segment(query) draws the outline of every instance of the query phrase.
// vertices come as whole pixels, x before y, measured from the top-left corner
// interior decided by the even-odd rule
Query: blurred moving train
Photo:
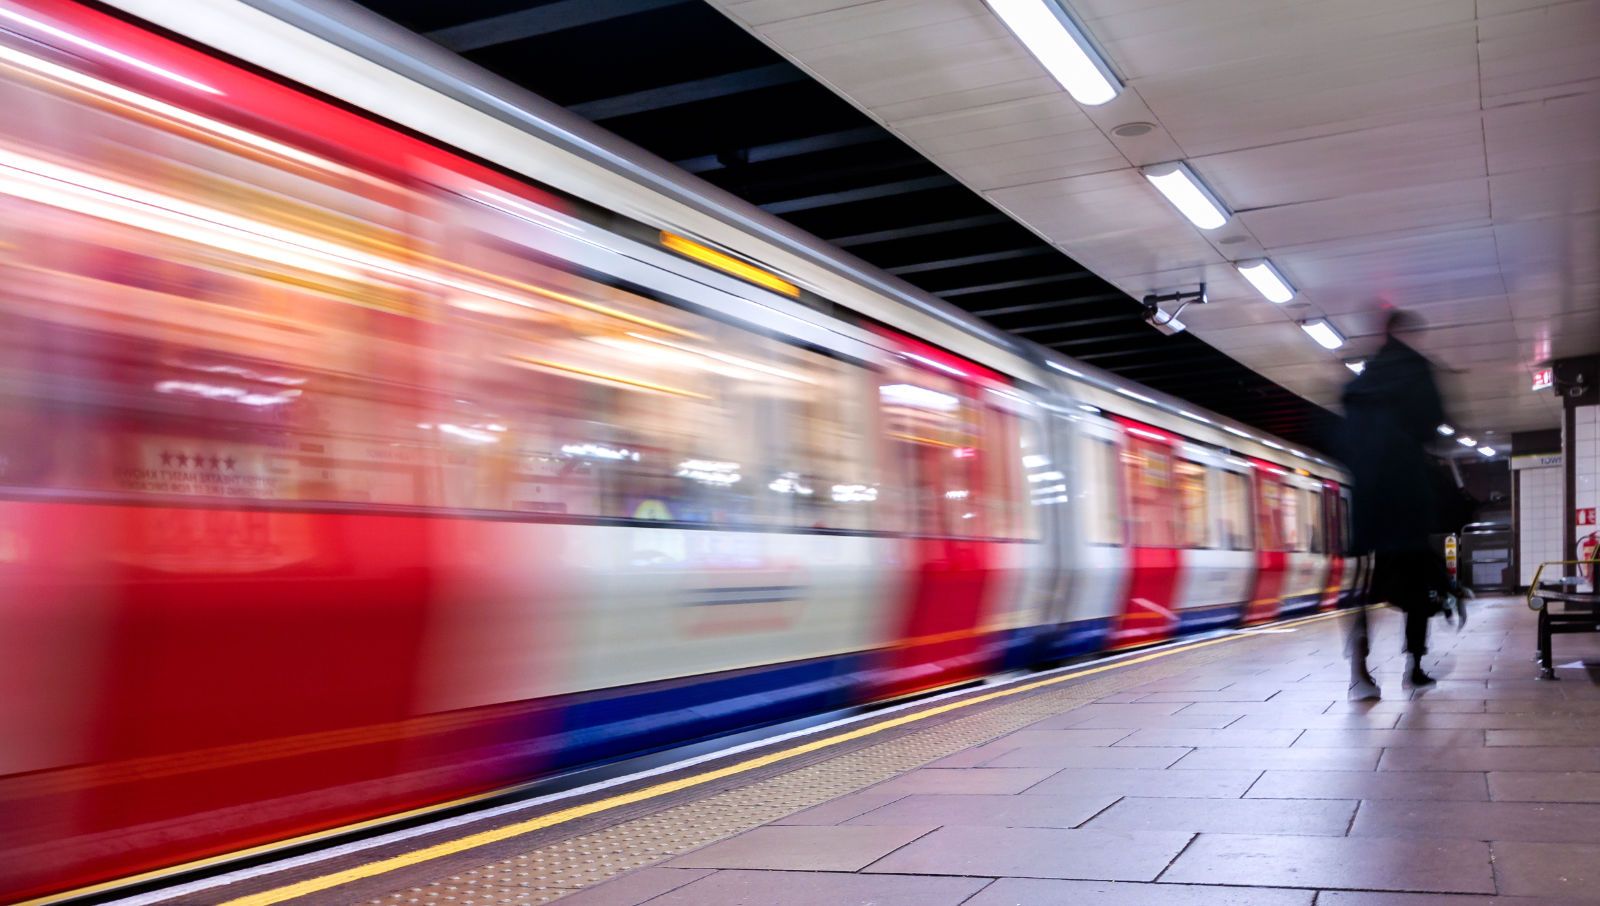
[[[1341,472],[1313,456],[995,332],[707,187],[482,76],[447,74],[448,61],[346,8],[283,4],[119,2],[171,32],[62,0],[0,0],[0,542],[0,900],[41,895],[452,801],[572,768],[805,715],[948,686],[992,672],[1338,605],[1352,583]],[[418,65],[411,74],[351,48],[364,39]],[[289,8],[321,16],[321,36],[283,21]]]

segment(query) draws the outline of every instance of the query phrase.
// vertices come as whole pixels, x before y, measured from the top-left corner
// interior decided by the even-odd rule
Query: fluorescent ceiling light
[[[1463,436],[1457,439],[1457,442],[1463,446],[1472,447],[1476,445],[1476,440],[1467,436]]]
[[[1345,338],[1325,319],[1317,319],[1301,323],[1300,327],[1320,345],[1327,349],[1336,349],[1344,344]]]
[[[1116,97],[1122,86],[1082,31],[1054,0],[987,0],[995,13],[1046,69],[1081,105],[1094,106],[1106,103]]]
[[[1496,452],[1495,449],[1489,446],[1482,446],[1477,448],[1477,452],[1486,457],[1490,457],[1494,456]]]
[[[1252,261],[1239,262],[1235,264],[1237,270],[1268,300],[1277,304],[1285,303],[1294,297],[1294,290],[1271,263],[1265,259],[1257,259]]]
[[[1455,435],[1455,429],[1448,424],[1440,424],[1436,429],[1437,433],[1443,436],[1449,437]]]
[[[1345,367],[1358,375],[1364,372],[1367,363],[1363,360],[1354,360],[1344,362]]]
[[[1225,224],[1229,216],[1223,205],[1194,174],[1184,162],[1179,161],[1146,167],[1141,172],[1180,212],[1196,226],[1204,230],[1213,230]]]

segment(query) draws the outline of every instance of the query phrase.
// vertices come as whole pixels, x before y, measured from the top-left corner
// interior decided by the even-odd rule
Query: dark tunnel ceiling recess
[[[1323,449],[1332,415],[1252,371],[1188,333],[1167,337],[1142,322],[1137,303],[1013,221],[866,116],[700,0],[367,0],[364,5],[789,222],[1007,331],[1296,442]]]

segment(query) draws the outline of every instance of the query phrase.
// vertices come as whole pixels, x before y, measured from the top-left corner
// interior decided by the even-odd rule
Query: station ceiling
[[[1072,100],[981,0],[709,0],[724,12],[1001,209],[1117,287],[1135,296],[1206,281],[1215,301],[1184,316],[1192,332],[1245,365],[1310,400],[1332,406],[1349,375],[1341,362],[1370,354],[1380,342],[1380,301],[1419,313],[1427,327],[1407,338],[1442,368],[1453,422],[1479,437],[1558,425],[1559,402],[1551,391],[1533,392],[1533,373],[1550,359],[1600,352],[1600,2],[1591,0],[1063,0],[1126,87],[1107,104],[1085,108]],[[1182,159],[1235,214],[1221,228],[1202,232],[1178,214],[1142,177],[1138,167]],[[1268,257],[1300,293],[1289,305],[1272,306],[1243,281],[1229,262]],[[1350,342],[1332,353],[1312,344],[1297,322],[1325,316]]]
[[[1326,449],[1332,419],[1328,411],[1235,360],[1191,332],[1167,337],[1143,322],[1134,297],[1149,289],[1085,267],[1036,224],[1024,222],[989,197],[989,186],[946,158],[947,145],[927,146],[877,111],[820,82],[725,13],[701,0],[366,0],[363,5],[781,218],[1005,330],[1301,444]],[[961,158],[1027,180],[1028,168],[1048,153],[1001,147]],[[774,0],[759,19],[824,12],[847,4],[812,0]],[[850,6],[895,8],[914,17],[946,0],[882,0]],[[869,30],[861,34],[885,43],[855,48],[862,54],[892,53],[894,36]],[[930,87],[948,81],[931,56],[923,58]],[[986,12],[976,0],[955,0],[970,12]],[[754,11],[730,2],[735,18]]]

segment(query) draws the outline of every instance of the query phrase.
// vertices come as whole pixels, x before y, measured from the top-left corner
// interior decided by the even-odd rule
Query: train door
[[[1324,480],[1322,484],[1323,516],[1323,536],[1327,559],[1327,570],[1320,607],[1323,611],[1335,609],[1339,606],[1342,584],[1345,576],[1341,526],[1342,520],[1343,502],[1337,482]]]
[[[1323,513],[1322,483],[1306,474],[1294,472],[1282,475],[1283,492],[1281,499],[1284,548],[1286,552],[1286,568],[1280,616],[1287,616],[1317,609],[1320,605],[1328,574]]]
[[[1287,561],[1286,552],[1283,545],[1282,508],[1281,498],[1285,489],[1281,481],[1284,471],[1279,467],[1258,460],[1253,462],[1254,492],[1253,496],[1256,549],[1256,572],[1250,599],[1243,622],[1247,625],[1268,621],[1278,616]]]
[[[1223,452],[1183,442],[1174,463],[1181,562],[1176,598],[1180,633],[1197,632],[1238,624],[1250,594],[1256,559],[1248,544],[1248,477],[1243,460],[1230,467]]]
[[[1125,594],[1129,565],[1120,464],[1122,435],[1117,425],[1098,416],[1098,409],[1086,416],[1072,415],[1056,418],[1057,449],[1069,451],[1067,479],[1072,503],[1067,507],[1066,520],[1070,526],[1065,545],[1059,609],[1053,613],[1057,628],[1051,649],[1055,656],[1070,656],[1104,648]]]
[[[1174,470],[1176,436],[1130,420],[1118,418],[1123,430],[1122,468],[1128,512],[1130,574],[1121,612],[1112,628],[1111,647],[1126,647],[1159,641],[1172,636],[1178,625],[1175,596],[1180,564]]]
[[[881,331],[896,354],[881,377],[879,398],[887,474],[894,477],[899,499],[900,528],[904,533],[903,590],[899,600],[890,602],[889,629],[893,639],[883,659],[872,695],[882,698],[914,693],[982,675],[995,664],[1000,650],[988,631],[987,594],[1002,551],[988,535],[991,523],[982,468],[987,454],[977,366],[907,338]]]
[[[1340,583],[1340,601],[1342,607],[1354,603],[1362,587],[1366,570],[1369,564],[1368,558],[1353,551],[1351,528],[1351,488],[1347,485],[1342,485],[1337,489],[1340,503],[1338,515],[1338,530],[1335,537],[1343,554],[1343,568]]]

